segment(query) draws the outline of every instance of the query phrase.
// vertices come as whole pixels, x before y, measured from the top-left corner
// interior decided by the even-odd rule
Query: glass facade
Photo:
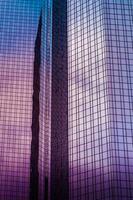
[[[37,31],[40,13],[41,1],[20,0],[19,1],[15,0],[12,1],[8,0],[2,0],[0,3],[0,13],[1,17],[0,26],[0,200],[28,200],[30,191],[30,167],[31,145],[31,141],[32,133],[31,129],[32,119],[32,105],[33,83],[33,76],[34,54],[35,42]]]
[[[0,200],[7,200],[76,200],[133,200],[133,85],[133,0],[37,0],[0,0],[0,14],[1,18],[0,25]]]
[[[68,0],[68,79],[69,77],[68,90],[69,99],[68,108],[68,115],[69,123],[68,127],[69,149],[69,200],[76,200],[80,199],[85,200],[92,199],[96,200],[109,199],[133,199],[133,194],[132,190],[133,184],[133,178],[132,173],[133,169],[132,124],[133,120],[132,105],[133,64],[132,37],[133,28],[132,24],[133,16],[133,5],[132,1],[124,0],[72,0]]]
[[[112,159],[112,184],[114,199],[124,199],[128,200],[133,198],[133,141],[133,77],[133,2],[129,0],[115,0],[113,1],[107,1],[105,7],[105,21],[106,43],[107,48],[106,51],[106,64],[108,79],[108,98],[109,110],[110,124],[110,128]]]
[[[67,44],[67,0],[59,1],[61,0],[53,0],[53,6],[52,37],[52,90],[51,113],[51,200],[68,200],[68,143],[68,77]]]
[[[42,5],[42,27],[41,48],[41,56],[40,77],[40,122],[39,143],[39,160],[38,164],[39,176],[39,200],[50,199],[50,168],[51,161],[50,163],[51,153],[51,89],[52,67],[52,0],[43,0]]]

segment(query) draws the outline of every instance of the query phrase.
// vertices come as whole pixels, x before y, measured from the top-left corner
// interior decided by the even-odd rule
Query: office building
[[[133,5],[132,1],[124,0],[89,0],[68,0],[68,75],[68,87],[69,101],[68,106],[69,132],[69,143],[69,200],[76,200],[80,199],[85,200],[91,199],[95,200],[122,199],[133,199],[133,194],[132,190],[133,184],[133,177],[132,173],[133,167],[132,129],[133,115],[132,108],[133,60],[133,45],[132,41],[133,25]]]
[[[0,95],[0,157],[0,200],[28,200],[30,191],[30,164],[31,146],[32,132],[31,128],[32,120],[32,106],[33,84],[33,74],[34,52],[34,48],[39,19],[39,15],[41,7],[41,1],[30,1],[24,0],[16,1],[2,0],[0,3],[0,12],[1,16],[0,29]]]
[[[133,199],[133,134],[133,45],[133,2],[128,0],[20,0],[2,0],[0,3],[0,12],[1,16],[0,29],[0,200],[102,200],[129,200]]]

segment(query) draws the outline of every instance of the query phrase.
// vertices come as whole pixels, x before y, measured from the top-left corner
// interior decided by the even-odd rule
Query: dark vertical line
[[[45,185],[44,183],[45,187],[45,191],[44,189],[45,195],[44,196],[44,200],[48,200],[48,177],[45,177]]]
[[[68,185],[68,74],[67,51],[67,0],[53,0],[53,6],[52,39],[52,105],[51,110],[52,114],[51,119],[51,200],[69,200]]]
[[[35,51],[34,64],[34,68],[33,87],[33,97],[32,116],[32,132],[31,151],[31,156],[30,173],[30,200],[37,200],[38,198],[38,165],[39,147],[39,102],[40,84],[40,73],[41,55],[41,34],[42,20],[42,16],[40,16],[37,35],[35,43]]]

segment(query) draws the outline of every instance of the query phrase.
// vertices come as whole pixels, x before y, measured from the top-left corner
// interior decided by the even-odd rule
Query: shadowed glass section
[[[39,176],[38,170],[38,166],[39,148],[39,118],[40,108],[39,103],[40,85],[40,73],[41,55],[41,36],[42,20],[42,16],[41,14],[39,22],[37,35],[35,43],[35,49],[34,66],[33,85],[33,95],[32,114],[32,132],[31,151],[31,164],[30,183],[30,199],[33,200],[37,200],[38,196],[38,174]]]
[[[67,1],[65,0],[62,1],[58,0],[53,0],[53,14],[52,49],[52,103],[51,114],[52,112],[51,121],[51,200],[68,200],[68,162],[68,80],[67,57]]]
[[[38,164],[39,176],[39,192],[38,196],[39,200],[50,199],[50,178],[51,148],[51,87],[52,65],[52,0],[43,0],[42,3],[42,31],[41,36],[42,34],[41,41],[41,56],[40,77],[40,122],[39,127],[40,125],[39,140],[39,160]]]

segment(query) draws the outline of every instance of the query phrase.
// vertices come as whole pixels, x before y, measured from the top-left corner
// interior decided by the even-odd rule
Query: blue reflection
[[[21,0],[19,1],[15,0],[13,1],[7,0],[0,2],[0,13],[1,17],[0,24],[0,52],[1,54],[6,53],[12,53],[17,54],[21,51],[24,50],[25,52],[25,48],[31,48],[34,43],[34,42],[36,35],[35,33],[37,30],[38,23],[40,12],[42,1],[40,0],[37,1],[33,0]]]

